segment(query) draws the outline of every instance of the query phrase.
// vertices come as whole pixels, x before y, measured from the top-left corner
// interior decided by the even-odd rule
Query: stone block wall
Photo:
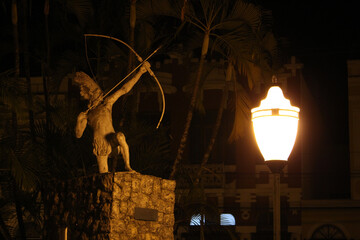
[[[59,229],[63,228],[67,228],[67,235],[69,240],[77,239],[86,240],[119,240],[117,239],[138,240],[166,240],[173,239],[174,210],[175,194],[175,181],[167,180],[152,176],[142,175],[138,173],[120,172],[116,172],[84,177],[62,182],[54,181],[47,183],[44,191],[45,213],[45,232],[46,238],[54,240],[59,239]]]

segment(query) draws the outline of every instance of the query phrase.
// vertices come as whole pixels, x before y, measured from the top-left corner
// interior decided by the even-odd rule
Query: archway
[[[311,238],[311,240],[334,239],[335,240],[347,240],[347,239],[344,233],[341,229],[334,225],[330,224],[324,224],[326,225],[322,225],[316,229],[315,230],[312,235]]]

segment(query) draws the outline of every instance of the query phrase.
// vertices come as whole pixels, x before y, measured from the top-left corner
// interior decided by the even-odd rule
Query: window
[[[220,215],[220,225],[223,226],[235,226],[236,224],[235,218],[232,214],[228,213],[223,213],[221,214]],[[196,214],[191,217],[190,226],[200,226],[201,218],[201,214]],[[202,220],[204,225],[212,225],[211,222],[209,224],[209,220],[206,224],[205,215],[203,215],[203,219]],[[215,225],[217,225],[219,221],[217,217],[217,221],[214,222]]]
[[[222,213],[220,216],[220,225],[223,226],[235,226],[236,224],[235,218],[232,214],[228,213]]]
[[[201,214],[197,214],[195,215],[194,215],[191,217],[190,226],[200,226],[201,219]],[[203,217],[202,222],[203,220],[203,225],[205,225],[205,215],[202,215]]]
[[[346,240],[346,237],[342,230],[335,226],[330,224],[326,224],[321,226],[315,230],[311,237],[311,240],[329,239],[340,240]]]

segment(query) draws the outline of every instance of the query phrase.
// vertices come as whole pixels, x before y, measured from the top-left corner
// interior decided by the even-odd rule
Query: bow
[[[135,55],[140,63],[137,67],[132,70],[127,76],[112,88],[104,97],[108,94],[115,88],[130,75],[138,68],[144,63],[154,54],[160,49],[160,47],[157,49],[150,55],[144,60],[141,57],[130,45],[123,41],[119,39],[109,36],[105,35],[93,34],[84,34],[85,38],[85,43],[86,41],[86,37],[99,37],[114,40],[123,44],[131,50]],[[159,127],[164,115],[165,111],[165,99],[163,90],[161,85],[159,81],[151,69],[151,68],[146,66],[146,69],[148,72],[154,79],[158,86],[161,93],[162,99],[162,112],[160,118],[156,127],[157,128]]]

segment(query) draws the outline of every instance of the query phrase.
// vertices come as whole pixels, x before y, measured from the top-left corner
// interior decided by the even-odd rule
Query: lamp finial
[[[277,79],[276,75],[273,75],[272,78],[272,82],[273,84],[277,84]]]

